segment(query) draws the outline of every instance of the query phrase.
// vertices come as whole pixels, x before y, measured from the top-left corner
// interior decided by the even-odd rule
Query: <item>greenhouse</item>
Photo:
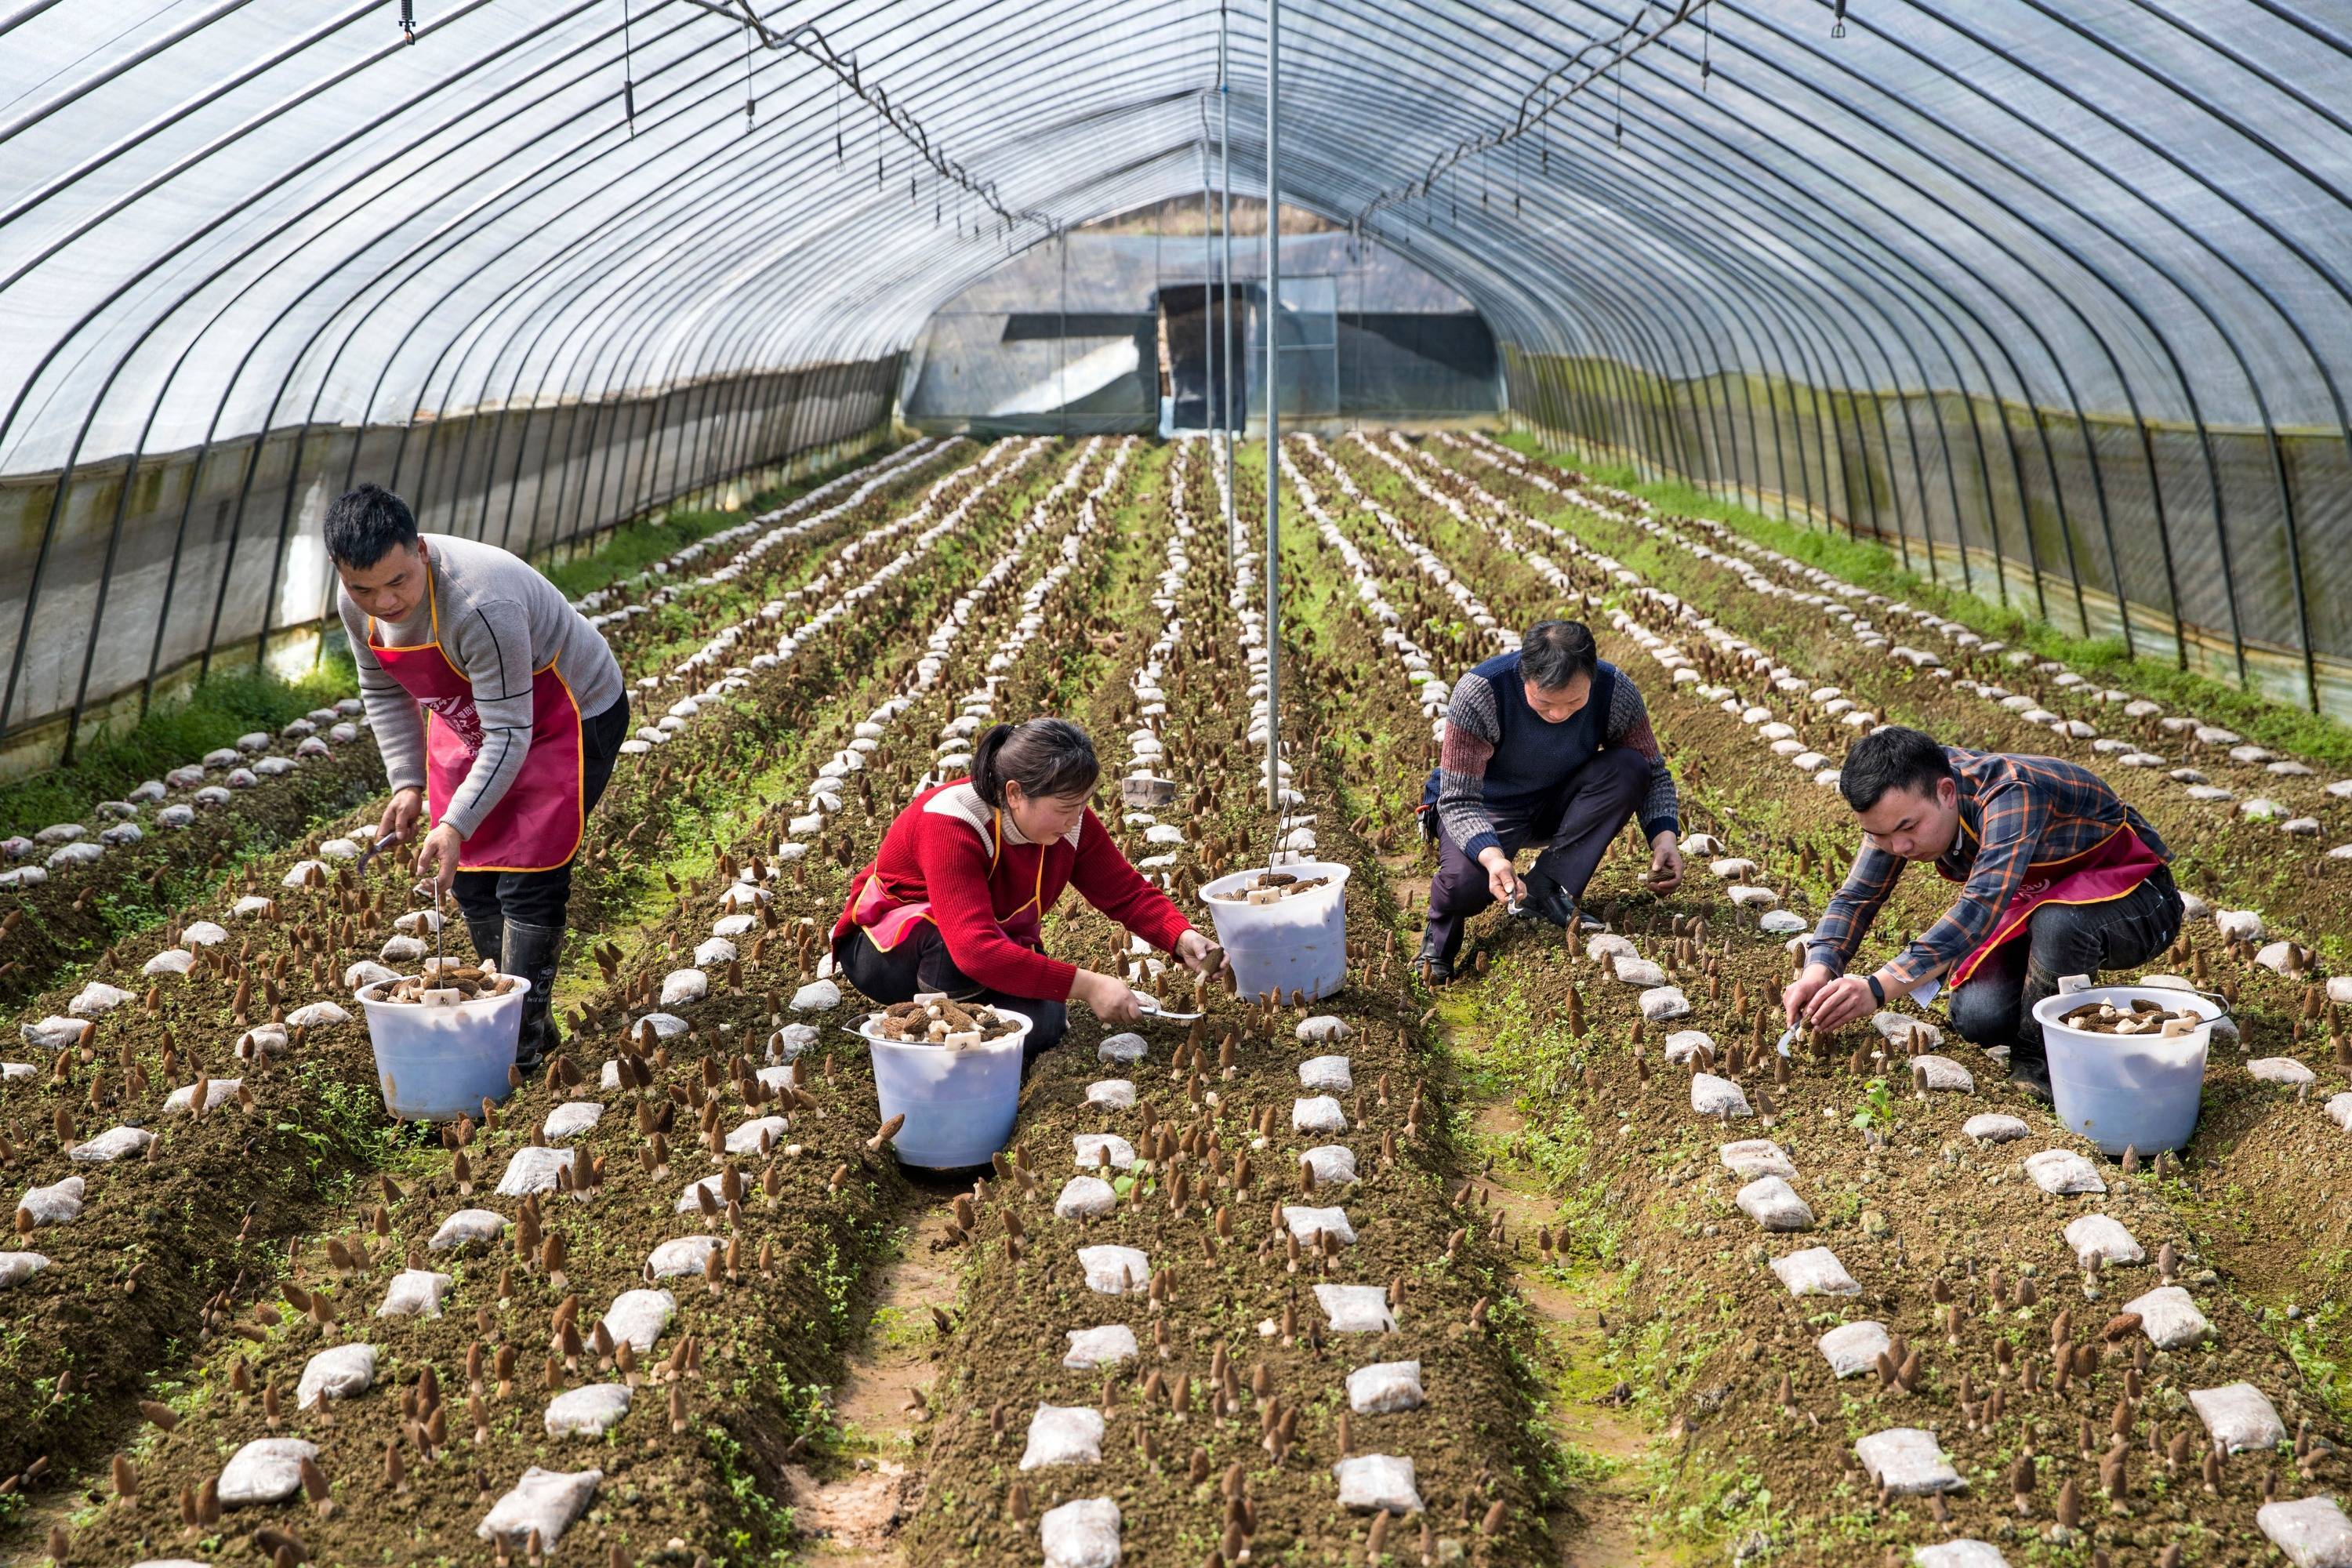
[[[837,1563],[863,1568],[1734,1563],[2352,1568],[2352,15],[2275,0],[1788,0],[790,4],[773,0],[0,0],[0,1160],[15,1216],[0,1261],[0,1560],[44,1564]]]

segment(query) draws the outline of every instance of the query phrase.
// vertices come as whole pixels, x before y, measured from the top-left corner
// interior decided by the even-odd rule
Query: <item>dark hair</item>
[[[1863,737],[1853,745],[1840,767],[1839,786],[1847,804],[1857,813],[1868,811],[1892,788],[1931,795],[1938,781],[1955,777],[1943,744],[1918,730],[1899,726],[1886,726]]]
[[[372,567],[394,548],[415,548],[419,532],[411,509],[395,493],[370,482],[340,495],[329,507],[323,526],[324,542],[333,560],[359,570]]]
[[[1522,677],[1544,690],[1556,690],[1565,687],[1579,674],[1591,675],[1597,670],[1597,651],[1590,627],[1580,623],[1554,618],[1538,623],[1525,632],[1520,651]]]
[[[1091,794],[1102,772],[1092,742],[1081,727],[1066,720],[1041,716],[1018,725],[996,724],[982,734],[974,747],[971,775],[976,793],[992,807],[1004,806],[1004,784],[1017,782],[1028,797],[1070,797]]]

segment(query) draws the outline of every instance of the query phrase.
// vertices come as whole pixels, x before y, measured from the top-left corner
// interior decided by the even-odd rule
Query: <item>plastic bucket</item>
[[[388,981],[362,988],[357,994],[368,1025],[383,1100],[392,1115],[401,1120],[446,1121],[478,1112],[484,1098],[501,1102],[509,1092],[509,1071],[513,1065],[528,985],[520,984],[502,995],[436,1005],[388,1002],[381,997]]]
[[[2066,1125],[2113,1156],[2133,1148],[2144,1156],[2185,1146],[2198,1120],[2212,1021],[2223,1016],[2221,1005],[2196,993],[2161,987],[2116,985],[2085,988],[2048,997],[2034,1005],[2033,1016],[2042,1024],[2056,1113]],[[2121,1037],[2086,1032],[2061,1024],[2059,1016],[2088,1003],[2109,1003],[2123,1008],[2137,1000],[2152,1000],[2173,1011],[2189,1012],[2207,1021],[2183,1035]]]
[[[1299,860],[1276,868],[1302,879],[1327,878],[1327,885],[1264,905],[1220,898],[1219,894],[1244,890],[1261,872],[1255,868],[1222,877],[1199,889],[1234,971],[1236,988],[1241,996],[1254,998],[1273,991],[1286,1001],[1296,991],[1313,1000],[1337,993],[1345,983],[1347,967],[1345,890],[1349,867],[1338,863]]]
[[[1025,1014],[997,1006],[996,1015],[1018,1026],[1014,1033],[980,1046],[952,1050],[935,1044],[911,1044],[889,1040],[875,1033],[877,1014],[863,1021],[858,1031],[870,1044],[881,1121],[903,1114],[907,1120],[892,1141],[901,1163],[925,1168],[951,1170],[988,1164],[1010,1137],[1019,1103],[1024,1043],[1033,1023]]]

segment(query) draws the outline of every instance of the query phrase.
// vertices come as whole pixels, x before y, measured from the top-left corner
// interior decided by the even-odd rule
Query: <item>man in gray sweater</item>
[[[1517,900],[1518,915],[1567,928],[1579,915],[1577,904],[1613,836],[1633,817],[1652,850],[1651,889],[1670,893],[1682,879],[1677,794],[1639,693],[1629,678],[1599,657],[1588,626],[1556,618],[1527,629],[1519,650],[1488,659],[1464,674],[1451,695],[1438,765],[1423,786],[1423,830],[1440,847],[1418,962],[1431,984],[1452,979],[1466,920],[1497,900]],[[1525,879],[1515,870],[1515,856],[1528,843],[1544,846]]]
[[[485,542],[418,531],[411,510],[393,492],[370,484],[340,496],[329,510],[323,535],[341,584],[337,601],[359,671],[362,692],[394,793],[378,831],[392,841],[407,842],[430,805],[430,825],[415,857],[416,872],[433,876],[436,894],[454,891],[477,951],[485,961],[530,982],[516,1059],[527,1068],[560,1042],[549,1011],[575,857],[588,812],[602,794],[629,726],[622,672],[604,639],[546,578],[516,555]]]

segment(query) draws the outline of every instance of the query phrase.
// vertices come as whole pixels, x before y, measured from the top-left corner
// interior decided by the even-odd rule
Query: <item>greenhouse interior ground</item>
[[[0,1050],[0,1561],[63,1564],[1506,1565],[2352,1566],[2352,16],[2291,0],[1507,0],[777,4],[777,0],[11,0],[0,26],[0,994],[16,1024]]]

